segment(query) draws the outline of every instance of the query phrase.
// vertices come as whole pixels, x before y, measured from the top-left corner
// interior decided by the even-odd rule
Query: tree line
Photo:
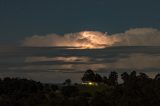
[[[125,72],[120,75],[116,72],[115,71],[111,72],[110,72],[108,76],[103,76],[103,78],[100,74],[96,73],[95,74],[93,70],[87,70],[82,77],[82,82],[89,81],[95,82],[99,84],[98,86],[90,86],[78,84],[70,84],[73,82],[69,79],[66,80],[63,85],[47,84],[43,84],[43,83],[31,80],[18,78],[11,78],[7,77],[7,78],[0,79],[0,106],[159,106],[160,104],[160,74],[157,74],[154,78],[150,78],[147,74],[143,73],[139,73],[137,74],[135,70],[130,73]],[[118,77],[119,75],[123,81],[122,83],[118,83]]]

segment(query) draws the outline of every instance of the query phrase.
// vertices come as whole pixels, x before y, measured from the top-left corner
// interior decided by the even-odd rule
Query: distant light
[[[93,85],[93,83],[91,82],[89,82],[89,85]]]
[[[82,82],[82,85],[86,85],[93,86],[95,86],[99,85],[95,82],[91,82],[87,81],[89,82]]]

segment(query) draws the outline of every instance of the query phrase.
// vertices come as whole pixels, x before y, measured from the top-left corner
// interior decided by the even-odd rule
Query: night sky
[[[147,73],[151,77],[160,72],[160,0],[131,0],[133,1],[125,0],[0,0],[0,77],[23,77],[44,82],[56,83],[63,82],[64,80],[69,78],[75,82],[79,82],[84,71],[88,69],[92,69],[102,75],[106,75],[111,71],[115,70],[120,73],[125,71],[130,72],[134,70]]]
[[[159,12],[160,8],[160,0],[131,0],[133,1],[125,0],[0,0],[0,42],[17,42],[22,39],[26,36],[31,36],[35,34],[42,35],[53,33],[62,34],[81,31],[86,30],[93,30],[111,33],[123,32],[131,28],[147,27],[156,28],[160,28],[160,16]]]

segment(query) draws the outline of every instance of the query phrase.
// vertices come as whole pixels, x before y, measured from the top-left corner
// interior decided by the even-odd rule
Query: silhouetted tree
[[[86,71],[83,76],[82,79],[83,82],[88,81],[95,81],[95,73],[91,70],[90,69]]]
[[[124,82],[124,83],[128,81],[129,77],[129,74],[126,72],[125,72],[121,74],[121,78]]]
[[[104,80],[102,78],[99,74],[95,74],[95,82],[100,83]]]
[[[70,79],[66,79],[64,83],[64,85],[68,85],[67,86],[71,85],[71,80]]]
[[[130,74],[130,78],[133,79],[135,79],[137,74],[136,75],[136,71],[132,71]]]
[[[87,73],[87,79],[85,76],[85,81],[94,81],[100,82],[102,79],[103,83],[108,85],[108,86],[101,84],[97,86],[82,86],[79,84],[66,86],[62,85],[44,84],[31,80],[16,78],[5,78],[0,80],[0,106],[160,106],[160,74],[157,74],[154,79],[149,78],[145,73],[139,73],[137,76],[135,71],[134,71],[129,74],[125,72],[121,74],[121,78],[125,82],[118,84],[118,73],[114,72],[109,73],[109,78],[105,77],[101,78],[102,77],[98,74],[94,74],[93,70],[86,72]]]
[[[118,83],[118,73],[114,71],[109,74],[109,78],[108,81],[109,79],[109,84],[113,86],[116,86]]]
[[[56,85],[51,85],[51,90],[54,91],[58,90],[58,86]]]
[[[143,73],[139,73],[139,75],[137,77],[141,79],[148,79],[149,78],[147,74]]]
[[[160,80],[160,74],[157,74],[154,79],[156,80]]]
[[[106,84],[108,83],[108,79],[105,75],[103,78],[103,83]]]
[[[63,95],[69,97],[78,95],[79,91],[77,87],[75,86],[64,86],[61,91]]]

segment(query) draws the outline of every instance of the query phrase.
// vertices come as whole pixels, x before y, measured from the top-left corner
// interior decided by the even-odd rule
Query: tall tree
[[[160,74],[157,74],[154,79],[156,80],[160,80]]]
[[[108,79],[105,75],[103,78],[103,82],[104,84],[108,84]]]
[[[93,70],[90,69],[86,71],[83,76],[82,79],[83,82],[88,81],[95,81],[95,72],[94,74]]]
[[[126,72],[125,72],[121,74],[121,78],[124,82],[124,83],[128,81],[129,77],[129,74]]]
[[[137,74],[136,71],[132,71],[130,74],[130,78],[133,79],[135,79]]]
[[[100,83],[103,81],[102,77],[98,74],[96,72],[95,77],[95,82]]]
[[[110,85],[114,86],[118,84],[118,73],[114,71],[109,74],[109,79]]]

